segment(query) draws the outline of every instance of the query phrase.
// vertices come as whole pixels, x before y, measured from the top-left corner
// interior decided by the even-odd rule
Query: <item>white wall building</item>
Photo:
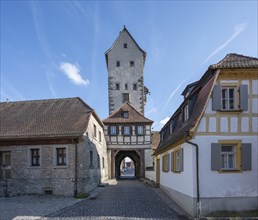
[[[215,65],[211,65],[199,81],[187,86],[183,93],[185,99],[180,106],[160,132],[161,141],[155,153],[157,166],[157,179],[161,188],[192,216],[203,216],[212,212],[225,210],[229,211],[254,210],[258,208],[258,139],[257,135],[258,129],[258,110],[257,106],[258,100],[258,59],[236,54],[228,54],[224,59]]]

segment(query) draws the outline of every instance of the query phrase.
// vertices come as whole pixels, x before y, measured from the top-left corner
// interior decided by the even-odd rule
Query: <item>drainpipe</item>
[[[197,208],[196,206],[197,212],[197,218],[201,217],[200,216],[201,207],[200,206],[200,198],[199,181],[199,148],[197,144],[189,141],[187,139],[189,136],[189,130],[186,134],[185,140],[186,142],[187,143],[192,145],[195,146],[196,152],[196,184],[197,200]]]
[[[73,139],[73,141],[75,144],[75,167],[74,174],[75,172],[74,183],[74,197],[78,196],[77,195],[77,185],[78,179],[77,181],[78,177],[78,165],[77,167],[78,163],[78,148],[76,139]]]

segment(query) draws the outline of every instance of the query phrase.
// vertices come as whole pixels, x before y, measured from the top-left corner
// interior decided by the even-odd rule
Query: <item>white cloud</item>
[[[237,25],[236,25],[233,30],[233,34],[229,37],[227,41],[214,50],[203,62],[201,65],[205,64],[207,61],[211,59],[211,58],[225,47],[236,37],[246,29],[247,23],[242,23]]]
[[[169,121],[170,117],[167,116],[167,117],[161,120],[160,123],[160,124],[162,127]]]
[[[78,85],[87,86],[89,84],[89,80],[85,79],[85,80],[81,77],[80,72],[80,68],[78,64],[77,65],[67,62],[62,62],[59,67],[62,72],[75,84]]]

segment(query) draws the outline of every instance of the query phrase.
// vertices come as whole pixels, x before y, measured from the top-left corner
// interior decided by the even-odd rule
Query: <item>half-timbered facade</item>
[[[258,187],[257,183],[258,177],[258,141],[257,137],[258,127],[258,59],[236,54],[229,54],[218,63],[210,66],[199,81],[187,86],[183,93],[185,99],[160,132],[161,140],[159,146],[155,152],[157,168],[157,180],[162,188],[182,207],[192,216],[200,216],[216,211],[230,211],[253,210],[258,208]]]
[[[110,161],[110,178],[120,177],[120,164],[122,160],[126,157],[132,159],[135,165],[135,175],[139,177],[145,177],[145,167],[151,165],[152,161],[149,161],[148,158],[151,158],[151,126],[153,122],[145,117],[141,114],[132,106],[127,102],[119,108],[108,117],[103,122],[105,126],[105,135],[108,148],[109,155]]]

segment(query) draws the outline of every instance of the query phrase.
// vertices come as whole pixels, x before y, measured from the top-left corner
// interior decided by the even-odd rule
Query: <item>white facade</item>
[[[224,75],[223,79],[218,78],[215,85],[237,86],[248,85],[248,110],[240,111],[216,111],[212,110],[212,95],[208,100],[205,110],[198,124],[193,132],[191,142],[197,144],[199,149],[199,178],[200,214],[203,216],[211,212],[223,210],[239,211],[244,210],[255,210],[258,206],[258,138],[257,134],[258,130],[257,100],[258,98],[258,80],[252,79],[241,79],[227,80]],[[196,216],[197,212],[197,206],[196,202],[197,196],[196,171],[196,150],[194,146],[185,142],[161,154],[156,158],[160,160],[160,186],[166,192],[182,207],[192,216]],[[220,170],[213,170],[212,166],[212,162],[214,155],[211,147],[213,143],[239,143],[240,147],[235,160],[240,165],[239,169],[230,171]],[[162,168],[162,160],[166,154],[170,155],[179,148],[183,148],[183,171],[179,172],[172,172],[171,164],[169,164],[169,169],[164,172]],[[251,145],[251,162],[250,160],[251,168],[246,170],[242,170],[242,164],[245,157],[242,152],[243,144]]]
[[[144,114],[144,81],[143,77],[144,61],[144,53],[139,47],[130,35],[128,31],[125,29],[121,31],[119,36],[110,50],[106,54],[107,61],[108,75],[109,107],[109,114],[110,114],[117,109],[124,103],[123,98],[123,94],[129,94],[129,101],[134,108],[141,113]]]

